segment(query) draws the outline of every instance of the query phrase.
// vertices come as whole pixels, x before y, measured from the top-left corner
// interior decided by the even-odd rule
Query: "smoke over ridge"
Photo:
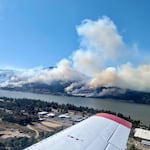
[[[89,88],[95,89],[99,87],[118,87],[144,91],[150,92],[150,79],[149,81],[150,73],[150,64],[140,64],[135,66],[135,64],[131,62],[132,58],[136,56],[138,49],[134,43],[130,46],[126,44],[122,37],[119,33],[116,26],[111,19],[105,16],[95,21],[89,20],[84,20],[81,24],[76,27],[77,32],[80,38],[80,44],[78,49],[74,51],[70,59],[63,59],[57,64],[56,68],[46,69],[36,68],[17,72],[10,77],[6,80],[0,83],[0,87],[9,86],[21,86],[28,83],[33,83],[38,82],[47,84],[51,84],[51,82],[61,80],[74,82],[69,86],[65,88],[66,92],[70,92],[75,93],[79,92],[79,89],[82,90]],[[105,90],[102,92],[106,93],[109,91]]]

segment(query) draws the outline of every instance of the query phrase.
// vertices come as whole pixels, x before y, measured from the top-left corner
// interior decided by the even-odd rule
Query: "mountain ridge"
[[[66,80],[54,80],[48,83],[46,82],[40,82],[35,80],[34,82],[26,83],[27,82],[22,82],[22,78],[19,78],[19,82],[21,81],[22,84],[20,85],[19,86],[14,84],[16,79],[16,81],[18,81],[16,77],[18,72],[14,70],[2,70],[1,68],[0,73],[0,87],[1,89],[10,90],[24,91],[31,92],[40,93],[45,94],[43,93],[50,94],[55,94],[73,96],[89,97],[100,98],[109,98],[119,100],[123,100],[129,102],[145,104],[150,104],[150,93],[148,92],[132,90],[133,89],[124,89],[119,87],[107,86],[109,87],[103,86],[95,88],[92,88],[81,81],[73,79],[68,81]],[[51,69],[55,68],[53,67],[47,68],[51,70]],[[46,68],[43,68],[44,71]],[[31,77],[29,76],[31,79],[32,77],[31,75]],[[21,73],[23,74],[22,76],[25,74]]]

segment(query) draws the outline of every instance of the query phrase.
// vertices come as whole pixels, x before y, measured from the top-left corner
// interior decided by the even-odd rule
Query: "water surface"
[[[99,109],[110,110],[115,112],[124,114],[126,116],[130,116],[134,119],[140,120],[145,124],[149,125],[150,123],[150,105],[141,104],[129,103],[117,100],[108,99],[94,98],[73,97],[63,96],[54,95],[42,94],[38,94],[26,92],[11,91],[5,90],[0,90],[0,97],[4,97],[2,96],[13,98],[22,98],[39,99],[43,101],[53,102],[51,101],[57,102],[61,104],[65,103],[64,104],[68,103],[73,104],[77,106],[86,106],[92,108]]]

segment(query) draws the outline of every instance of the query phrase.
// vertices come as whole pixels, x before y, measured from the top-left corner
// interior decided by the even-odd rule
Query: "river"
[[[51,101],[57,102],[61,104],[65,104],[68,103],[73,104],[77,106],[83,106],[98,109],[110,110],[115,112],[125,114],[123,115],[128,116],[130,115],[133,119],[140,120],[145,124],[149,125],[150,123],[150,105],[141,104],[129,103],[122,101],[109,99],[93,98],[74,97],[63,96],[53,95],[44,94],[40,94],[25,92],[12,91],[4,90],[0,90],[0,97],[4,97],[2,96],[13,98],[22,98],[35,99],[35,100],[39,99],[43,101],[53,102]]]

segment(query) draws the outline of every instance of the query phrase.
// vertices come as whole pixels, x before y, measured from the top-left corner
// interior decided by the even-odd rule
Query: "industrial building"
[[[140,129],[142,128],[136,128],[135,131],[134,137],[139,137],[137,138],[144,139],[150,141],[150,130]]]

